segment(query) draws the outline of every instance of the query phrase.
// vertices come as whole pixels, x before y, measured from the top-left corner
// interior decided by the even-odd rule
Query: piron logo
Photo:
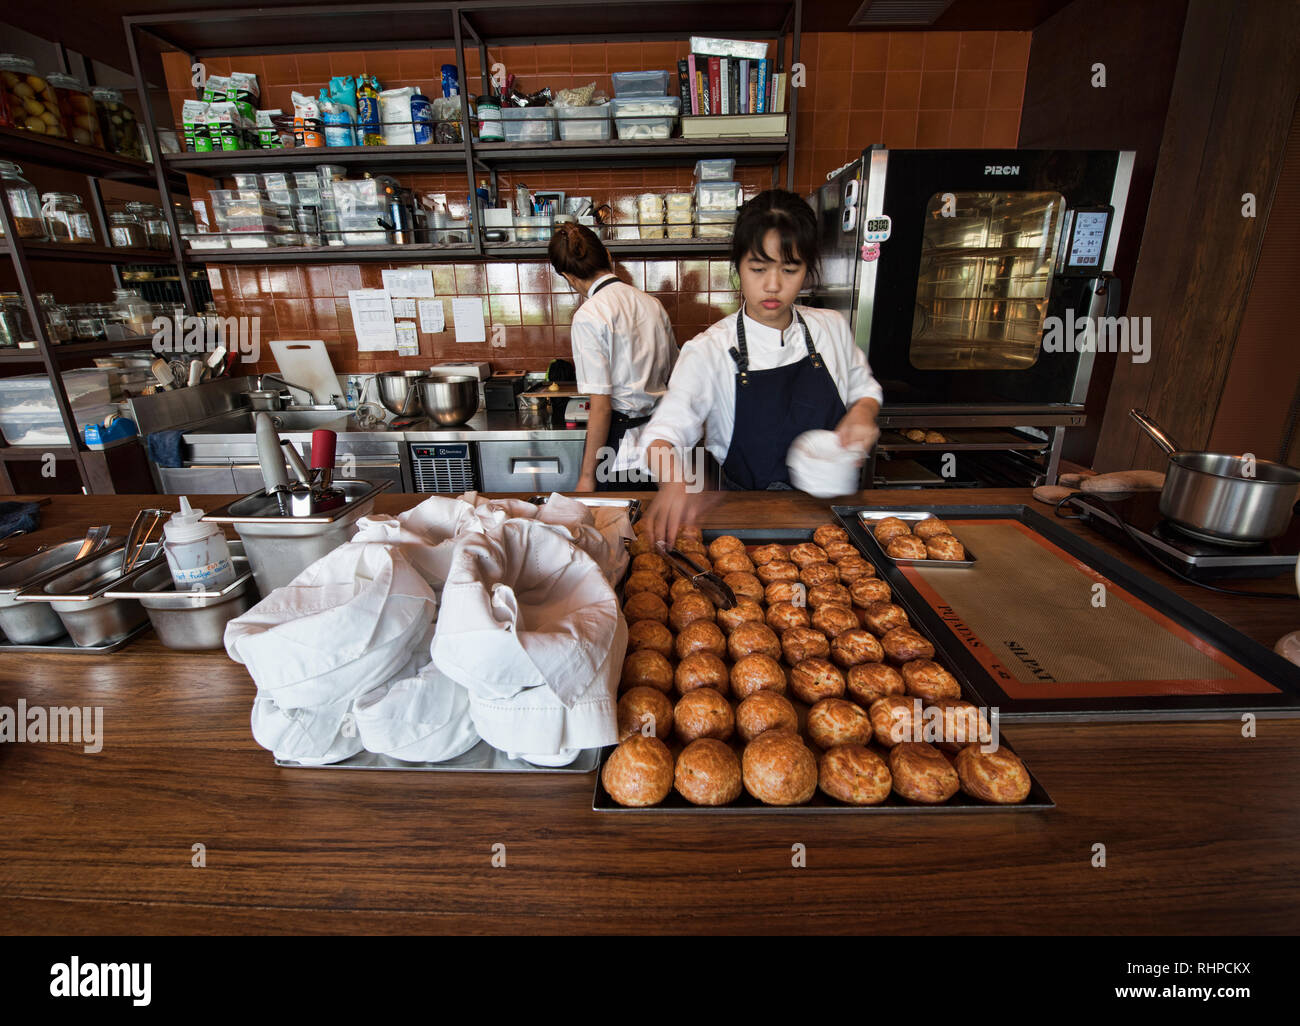
[[[54,997],[131,997],[133,1006],[144,1007],[151,1003],[151,963],[82,963],[77,956],[72,956],[67,963],[60,962],[51,966],[50,994]]]

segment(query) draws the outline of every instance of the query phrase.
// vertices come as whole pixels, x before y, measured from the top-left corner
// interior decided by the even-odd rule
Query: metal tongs
[[[660,552],[679,575],[688,580],[719,608],[729,609],[735,606],[737,601],[733,590],[715,573],[705,570],[684,553],[661,542],[656,545]]]
[[[167,517],[172,513],[169,509],[147,508],[141,510],[136,516],[128,533],[124,547],[122,569],[123,574],[130,572],[138,561],[146,545],[153,537]]]

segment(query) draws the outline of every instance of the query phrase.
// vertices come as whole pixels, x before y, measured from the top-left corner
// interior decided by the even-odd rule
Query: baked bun
[[[875,741],[883,747],[892,747],[900,743],[922,737],[923,724],[919,716],[918,704],[915,699],[898,695],[890,695],[874,700],[867,710],[872,722]]]
[[[917,523],[912,531],[916,536],[926,540],[936,535],[952,533],[948,525],[940,518],[932,516]]]
[[[626,548],[629,554],[634,558],[641,555],[650,554],[654,552],[655,548],[653,540],[647,535],[641,535],[636,538],[626,542]]]
[[[935,652],[933,644],[917,631],[909,627],[897,627],[885,633],[881,638],[881,644],[887,658],[896,663],[901,664],[915,660],[928,660],[933,659]]]
[[[856,546],[850,542],[846,540],[829,543],[825,548],[829,561],[838,564],[846,559],[856,557],[860,558],[861,554]]]
[[[788,549],[784,546],[779,544],[767,544],[755,548],[750,554],[750,558],[755,564],[760,566],[773,561],[789,561]]]
[[[936,430],[926,430],[924,437],[924,442],[928,444],[935,444],[946,443],[948,440],[945,435]]]
[[[835,564],[835,572],[840,576],[840,583],[847,587],[851,587],[855,581],[868,580],[876,576],[876,568],[860,556],[846,556]]]
[[[823,563],[828,561],[827,553],[822,547],[814,543],[805,542],[793,546],[790,551],[790,560],[802,568],[818,563]]]
[[[764,600],[769,606],[779,602],[790,602],[796,605],[806,606],[807,587],[797,580],[786,580],[771,583],[766,586],[764,594]]]
[[[893,747],[888,756],[894,791],[907,800],[925,804],[940,804],[956,794],[960,786],[958,773],[939,750],[923,742],[904,742]]]
[[[631,568],[632,572],[645,571],[654,572],[666,580],[671,576],[672,571],[667,561],[656,552],[637,555],[632,559]]]
[[[728,745],[718,740],[705,737],[696,740],[687,745],[677,757],[674,782],[675,789],[691,804],[702,806],[719,806],[728,804],[736,799],[742,791],[742,778],[740,760]]]
[[[896,517],[886,517],[875,524],[872,530],[874,536],[879,544],[886,546],[891,539],[901,536],[906,536],[911,534],[910,528],[906,522]]]
[[[686,595],[702,595],[698,588],[687,578],[679,577],[672,582],[670,588],[670,601],[674,602]]]
[[[1031,787],[1030,777],[1022,761],[1012,752],[1004,748],[984,753],[977,744],[962,749],[956,756],[956,768],[961,790],[972,797],[988,802],[1000,804],[1013,804],[1022,802],[1028,797]]]
[[[769,606],[766,613],[765,621],[778,635],[791,628],[798,627],[808,627],[811,622],[810,614],[807,609],[787,602],[780,602]]]
[[[734,573],[752,573],[755,567],[746,553],[742,552],[726,552],[719,555],[713,562],[714,572],[723,575]]]
[[[919,443],[925,441],[926,431],[914,428],[903,431],[904,437],[910,441]]]
[[[800,571],[800,581],[810,588],[820,586],[838,584],[840,579],[838,571],[835,566],[827,562],[809,564]]]
[[[621,742],[633,734],[642,733],[652,737],[667,738],[672,736],[673,708],[671,702],[663,692],[653,687],[639,686],[628,690],[619,700],[617,706],[617,721],[618,737]]]
[[[652,620],[662,623],[667,623],[669,616],[669,611],[663,599],[648,592],[640,592],[630,596],[625,602],[623,608],[624,614],[629,624],[642,620]]]
[[[847,669],[862,663],[870,662],[877,663],[883,660],[884,652],[880,643],[870,631],[855,627],[836,636],[831,644],[830,655],[831,659],[840,666]]]
[[[795,733],[781,730],[769,730],[759,735],[745,747],[742,757],[742,776],[745,789],[755,798],[767,805],[786,806],[804,804],[815,794],[818,778],[816,758]]]
[[[685,694],[677,703],[673,712],[674,727],[677,736],[685,745],[701,737],[712,737],[724,742],[732,735],[734,728],[734,715],[730,704],[720,693],[712,688],[700,688]]]
[[[795,563],[788,561],[772,561],[758,567],[756,572],[761,582],[767,585],[777,581],[797,581],[799,577],[799,569]]]
[[[715,561],[722,555],[728,553],[745,553],[745,543],[737,537],[728,535],[721,535],[708,544],[708,554],[710,559]]]
[[[844,695],[846,686],[843,674],[835,665],[823,658],[810,658],[802,661],[792,667],[790,673],[791,692],[808,706],[827,698],[838,698]]]
[[[823,606],[812,615],[812,625],[831,639],[831,652],[835,651],[834,639],[848,631],[858,630],[858,614],[847,606]]]
[[[621,687],[628,689],[643,686],[648,686],[665,693],[672,689],[674,675],[672,665],[664,655],[651,649],[643,649],[634,651],[629,651],[624,661],[621,678]]]
[[[729,671],[725,662],[717,655],[710,652],[698,651],[683,658],[674,672],[674,684],[681,695],[702,687],[710,687],[724,695],[728,692]]]
[[[669,595],[669,587],[663,578],[658,574],[651,571],[633,571],[628,577],[624,587],[624,596],[630,597],[638,593],[647,592],[656,596],[665,601]]]
[[[874,577],[865,577],[853,582],[849,587],[850,594],[853,605],[862,608],[866,608],[877,602],[888,603],[892,596],[892,592],[889,586],[884,581]]]
[[[868,713],[857,704],[838,698],[829,698],[816,702],[807,714],[807,733],[810,740],[823,750],[846,744],[866,745],[871,739],[874,731]],[[655,692],[656,697],[663,698],[659,693]]]
[[[691,537],[684,537],[680,535],[674,547],[680,551],[687,554],[697,563],[709,564],[708,550],[701,540]]]
[[[777,636],[766,624],[752,623],[744,623],[733,630],[728,640],[727,647],[732,659],[738,661],[750,655],[762,654],[777,660],[782,654],[781,643]]]
[[[677,541],[679,542],[685,539],[689,539],[701,544],[703,543],[703,534],[702,529],[695,525],[688,525],[680,527],[677,533]],[[680,549],[680,543],[676,546]]]
[[[750,598],[743,598],[738,595],[736,605],[728,609],[719,609],[716,613],[716,621],[726,634],[730,634],[736,627],[745,622],[755,622],[762,623],[764,619],[764,612],[758,602]]]
[[[672,787],[674,776],[674,759],[667,746],[658,738],[633,734],[619,745],[609,757],[601,773],[602,784],[613,800],[621,805],[640,807],[657,805],[666,797]]]
[[[762,600],[764,593],[764,587],[752,572],[744,571],[734,571],[726,574],[723,578],[724,583],[730,588],[738,600],[744,598],[757,602]]]
[[[673,634],[665,625],[653,620],[633,622],[628,629],[628,647],[631,652],[649,648],[669,658],[673,653]]]
[[[867,662],[854,665],[847,670],[846,679],[847,694],[852,698],[865,706],[869,706],[879,698],[889,696],[902,696],[905,692],[905,687],[901,676],[895,668],[878,662]]]
[[[892,559],[924,559],[928,558],[926,542],[912,535],[902,535],[894,538],[887,544],[885,551]]]
[[[753,654],[737,660],[731,669],[730,680],[732,690],[737,698],[743,699],[761,691],[770,691],[783,695],[787,687],[787,680],[785,672],[776,659],[766,654]]]
[[[935,742],[936,746],[946,751],[957,752],[972,744],[981,744],[992,737],[990,725],[980,709],[972,703],[957,699],[940,699],[930,703],[930,707],[940,711],[942,718],[942,740]]]
[[[929,558],[946,561],[961,561],[967,559],[964,547],[958,539],[949,534],[938,534],[926,540],[926,549]]]
[[[828,639],[819,631],[806,627],[791,627],[781,634],[782,651],[786,660],[791,666],[808,659],[825,657],[829,655],[830,648]]]
[[[825,605],[851,606],[851,596],[847,588],[839,584],[826,584],[808,588],[808,605],[815,609]]]
[[[688,625],[699,620],[714,620],[716,612],[712,602],[702,594],[686,595],[674,601],[669,611],[669,622],[672,628],[679,632]]]
[[[793,705],[784,696],[773,691],[764,690],[756,692],[743,700],[737,708],[735,714],[737,732],[744,741],[748,742],[768,730],[774,729],[798,732],[798,715]]]
[[[830,524],[820,526],[813,531],[813,542],[829,552],[828,546],[832,543],[846,543],[850,540],[847,531],[841,526]]]
[[[693,653],[706,652],[720,657],[726,653],[726,639],[721,630],[712,620],[697,620],[685,626],[676,638],[675,650],[678,658],[683,660]]]
[[[959,699],[961,695],[960,685],[952,674],[938,663],[926,658],[919,658],[901,664],[900,671],[908,694],[921,698],[929,703],[942,699]]]
[[[882,636],[892,629],[910,625],[910,621],[905,610],[895,604],[887,602],[880,602],[866,606],[864,620],[868,629],[878,636]]]
[[[819,788],[828,796],[851,805],[878,805],[887,798],[892,788],[892,777],[885,761],[876,753],[861,745],[852,744],[833,747],[819,761]]]

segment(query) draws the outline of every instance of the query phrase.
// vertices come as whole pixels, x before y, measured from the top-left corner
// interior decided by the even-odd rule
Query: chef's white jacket
[[[666,387],[677,353],[671,322],[664,307],[651,296],[615,278],[615,283],[596,291],[600,284],[614,275],[604,275],[593,283],[586,299],[572,317],[571,344],[579,393],[610,396],[612,409],[631,418],[648,415]]]

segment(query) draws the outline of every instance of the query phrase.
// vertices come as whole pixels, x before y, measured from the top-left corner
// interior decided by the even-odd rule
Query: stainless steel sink
[[[355,415],[347,411],[327,409],[323,410],[288,410],[269,412],[278,432],[313,431],[319,429],[329,429],[340,433],[362,431],[361,427]],[[185,434],[250,435],[255,433],[254,411],[241,410],[188,429]]]

